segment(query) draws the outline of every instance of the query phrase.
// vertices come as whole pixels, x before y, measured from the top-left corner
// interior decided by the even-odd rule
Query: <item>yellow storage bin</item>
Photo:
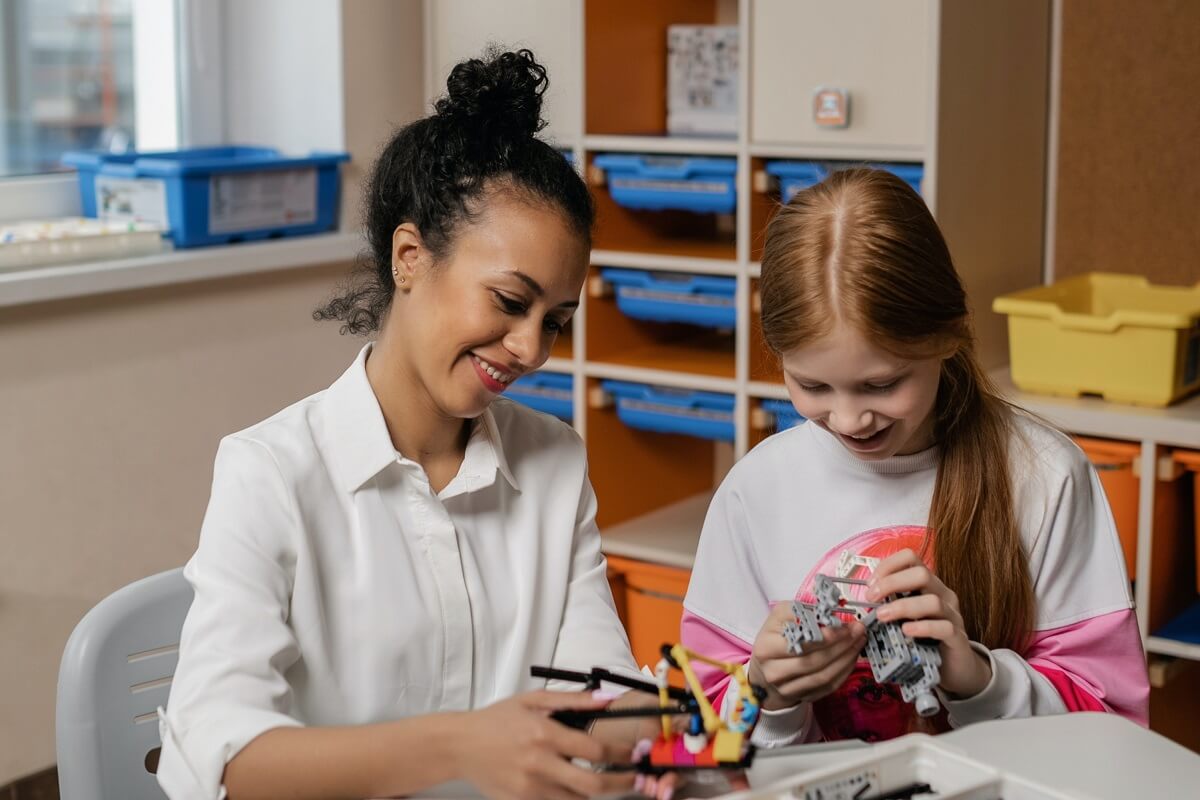
[[[1030,392],[1072,396],[1095,393],[1110,401],[1160,407],[1167,405],[1200,388],[1200,285],[1189,287],[1153,286],[1145,278],[1131,275],[1092,273],[996,298],[992,310],[1008,315],[1012,378],[1017,387]]]

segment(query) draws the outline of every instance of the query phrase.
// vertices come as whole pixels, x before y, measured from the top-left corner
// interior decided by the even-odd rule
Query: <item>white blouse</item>
[[[184,569],[196,595],[182,631],[179,663],[160,727],[163,743],[157,779],[170,797],[209,800],[225,796],[221,780],[225,766],[250,740],[273,727],[369,724],[437,711],[474,709],[543,684],[528,674],[532,663],[584,670],[596,664],[636,671],[627,639],[615,612],[594,519],[596,507],[582,443],[570,426],[501,397],[474,423],[459,474],[439,493],[434,493],[421,466],[396,454],[366,373],[367,345],[347,372],[328,388],[221,442],[216,459],[211,497],[197,551]]]

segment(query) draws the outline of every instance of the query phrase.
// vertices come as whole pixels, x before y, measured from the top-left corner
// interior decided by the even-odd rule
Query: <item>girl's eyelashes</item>
[[[865,387],[868,392],[884,394],[891,391],[899,384],[901,379],[896,379],[884,384],[865,384]]]
[[[881,384],[869,383],[863,384],[864,390],[871,393],[884,394],[891,392],[902,382],[903,378],[897,378],[886,383]],[[825,384],[806,383],[797,381],[797,386],[806,393],[817,394],[825,392],[829,390],[829,386]]]

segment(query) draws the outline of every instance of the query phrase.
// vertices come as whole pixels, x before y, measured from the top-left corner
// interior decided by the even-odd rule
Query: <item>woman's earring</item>
[[[392,270],[395,282],[399,285],[405,283],[406,278],[400,274],[398,267],[394,266]]]

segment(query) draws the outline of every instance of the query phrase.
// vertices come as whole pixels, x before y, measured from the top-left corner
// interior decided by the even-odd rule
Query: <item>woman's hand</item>
[[[939,641],[942,659],[940,670],[940,687],[948,693],[960,698],[972,697],[986,688],[992,677],[989,661],[971,647],[960,611],[957,595],[943,584],[911,549],[905,549],[878,563],[868,585],[866,597],[869,602],[875,602],[891,594],[917,592],[915,596],[900,598],[877,608],[877,619],[886,622],[905,620],[900,629],[907,635],[916,638],[931,638]]]
[[[805,653],[798,656],[789,653],[783,633],[785,623],[794,620],[790,602],[780,602],[774,606],[756,637],[748,670],[749,681],[766,689],[768,694],[763,704],[764,709],[777,710],[791,707],[803,702],[811,702],[834,692],[849,676],[865,643],[865,629],[858,621],[848,620],[841,627],[823,627],[824,641],[804,644]]]
[[[609,698],[594,698],[591,693],[543,691],[524,693],[477,711],[462,714],[459,720],[458,735],[452,749],[456,772],[490,798],[556,798],[560,800],[575,800],[594,795],[626,791],[632,784],[633,776],[627,773],[599,773],[570,763],[574,757],[598,764],[606,761],[606,749],[602,742],[582,731],[570,728],[552,719],[551,712],[565,709],[592,710],[606,707]]]

